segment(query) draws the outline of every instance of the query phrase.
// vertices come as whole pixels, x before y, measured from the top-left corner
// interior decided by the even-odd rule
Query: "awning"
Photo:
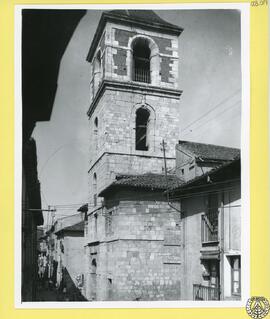
[[[213,259],[220,260],[220,252],[217,250],[213,251],[201,251],[201,255],[200,259],[202,260],[206,260]]]

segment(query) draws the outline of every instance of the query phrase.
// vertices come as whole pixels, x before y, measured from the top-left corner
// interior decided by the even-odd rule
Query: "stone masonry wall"
[[[167,144],[166,149],[166,156],[175,158],[175,146],[178,141],[180,135],[179,98],[160,93],[158,95],[154,93],[148,92],[141,90],[119,91],[107,88],[104,93],[89,120],[89,134],[90,158],[89,167],[104,151],[113,152],[134,154],[138,155],[163,156],[161,145],[163,138]],[[135,151],[135,132],[136,110],[142,106],[146,107],[150,113],[150,122],[149,151]],[[95,122],[96,117],[98,120],[98,129],[96,129]]]
[[[169,35],[143,29],[120,25],[113,23],[107,23],[102,36],[96,50],[93,60],[93,65],[95,60],[96,55],[100,51],[101,55],[102,75],[102,79],[115,79],[119,81],[130,82],[132,81],[132,40],[137,37],[144,37],[152,40],[150,45],[151,53],[151,84],[157,86],[178,89],[178,40],[177,36]],[[95,79],[95,76],[93,72],[90,83],[91,91],[91,102],[97,92],[97,88],[94,88],[93,83]],[[92,70],[94,67],[92,64]]]
[[[107,258],[115,262],[109,262],[108,272],[112,282],[112,293],[109,300],[179,300],[181,292],[180,279],[180,273],[181,267],[180,263],[165,263],[164,259],[166,248],[161,241],[144,241],[120,240],[120,241],[108,243],[107,245],[109,252],[107,252]]]
[[[89,151],[90,155],[89,168],[89,207],[93,198],[93,174],[97,173],[97,187],[99,192],[113,180],[116,174],[122,174],[163,173],[164,162],[161,145],[163,138],[166,143],[166,153],[168,170],[174,168],[175,146],[179,137],[179,102],[177,98],[170,96],[145,95],[140,91],[123,92],[106,89],[89,121]],[[140,151],[135,149],[135,133],[136,109],[142,106],[147,107],[151,114],[149,128],[149,151]],[[95,126],[96,117],[98,120],[98,127]],[[105,153],[114,153],[114,155],[102,155]]]
[[[151,63],[154,63],[159,72],[156,73],[151,70],[151,74],[152,82],[156,84],[154,85],[174,88],[178,88],[178,40],[177,36],[168,35],[143,29],[119,25],[111,23],[107,24],[106,31],[108,35],[107,39],[106,56],[108,64],[113,65],[111,71],[106,74],[108,78],[117,78],[118,80],[131,81],[132,53],[132,49],[131,44],[133,39],[140,36],[148,38],[152,40],[157,49],[154,53],[150,44],[151,56],[155,55],[157,50],[158,58],[156,63],[154,58],[151,58]],[[121,60],[117,60],[117,64],[113,62],[114,56],[118,56],[122,49],[128,53],[122,56]],[[125,74],[122,73],[122,65],[126,65],[127,70]]]
[[[95,296],[96,300],[179,300],[181,296],[181,223],[179,213],[167,205],[165,201],[160,201],[162,197],[161,193],[156,195],[156,200],[139,200],[144,192],[133,192],[133,201],[121,200],[118,204],[101,209],[88,217],[88,264],[88,275],[86,274],[87,281],[88,297]],[[96,275],[91,274],[91,262],[95,258],[97,262]],[[115,198],[127,196],[125,193],[120,193]],[[128,196],[132,197],[130,192]]]
[[[117,174],[134,174],[155,173],[164,174],[164,162],[163,158],[147,157],[134,156],[117,154],[105,154],[89,172],[89,211],[96,209],[93,206],[93,197],[94,191],[93,178],[93,174],[96,173],[97,177],[97,195],[114,181]],[[169,159],[171,160],[167,160],[167,169],[173,169],[175,163],[174,159]],[[101,197],[98,200],[99,204],[101,201]]]

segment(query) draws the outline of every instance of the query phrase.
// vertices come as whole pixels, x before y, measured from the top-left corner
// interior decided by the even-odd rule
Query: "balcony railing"
[[[134,60],[133,75],[133,80],[136,81],[146,83],[150,83],[150,63],[148,59],[139,58],[135,58]]]
[[[208,214],[206,215],[202,215],[201,225],[201,229],[202,235],[201,233],[202,239],[202,243],[206,243],[217,242],[218,240],[218,215],[216,214]]]
[[[193,300],[200,300],[205,301],[216,300],[220,300],[220,289],[218,288],[205,286],[198,284],[193,284]]]
[[[150,83],[150,74],[149,70],[141,69],[136,68],[134,71],[134,81],[136,81],[146,83]]]

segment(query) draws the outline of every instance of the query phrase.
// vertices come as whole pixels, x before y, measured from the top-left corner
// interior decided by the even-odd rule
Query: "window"
[[[98,118],[96,117],[94,121],[95,129],[97,132],[98,128]]]
[[[208,198],[208,210],[207,215],[208,219],[212,226],[213,233],[212,234],[217,240],[218,238],[218,194],[210,194]]]
[[[97,204],[97,176],[95,172],[93,175],[93,198],[94,206],[98,205]]]
[[[205,244],[211,242],[218,242],[218,194],[213,194],[208,195],[207,201],[206,214],[202,215],[202,243]]]
[[[150,113],[147,109],[142,107],[143,108],[139,108],[136,112],[136,150],[148,151],[149,147],[149,123]]]
[[[145,83],[149,83],[151,82],[150,75],[150,57],[151,51],[149,47],[149,42],[147,39],[141,38],[136,38],[133,44],[133,81],[143,82]]]
[[[98,53],[96,55],[93,66],[94,71],[93,75],[94,89],[94,95],[97,92],[101,81],[101,54],[99,50]]]
[[[107,284],[108,288],[107,286],[108,290],[107,288],[108,296],[108,300],[112,300],[113,296],[112,283],[113,285],[112,280],[111,278],[107,278]]]
[[[234,256],[230,258],[231,260],[231,282],[232,294],[234,294],[239,295],[241,292],[241,263],[240,256]]]
[[[99,51],[96,56],[95,61],[94,67],[95,77],[96,82],[97,86],[99,85],[100,81],[101,65],[101,56],[100,51]]]
[[[95,258],[93,258],[91,262],[91,273],[97,274],[96,273],[97,263]]]
[[[210,260],[209,263],[209,272],[210,276],[209,281],[209,286],[213,288],[218,288],[219,286],[219,262],[215,260]]]
[[[94,122],[94,141],[95,149],[97,152],[98,148],[98,117],[95,117]]]
[[[92,256],[89,258],[93,259],[91,260],[90,269],[90,286],[91,284],[90,299],[92,300],[96,300],[97,284],[97,263],[96,258],[93,258]]]
[[[108,212],[106,215],[105,220],[105,229],[106,235],[109,235],[113,233],[112,224],[112,212]]]
[[[94,215],[94,232],[96,236],[97,234],[97,222],[98,216],[96,212]]]

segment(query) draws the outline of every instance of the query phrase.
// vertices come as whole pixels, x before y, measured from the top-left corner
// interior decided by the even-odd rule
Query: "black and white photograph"
[[[80,7],[76,8],[45,6],[20,7],[16,13],[17,26],[18,84],[17,108],[19,145],[17,149],[20,175],[17,207],[16,258],[17,305],[73,305],[77,307],[116,307],[122,304],[131,307],[160,305],[171,307],[212,305],[227,306],[239,305],[249,292],[248,276],[249,208],[248,188],[249,184],[249,120],[248,23],[246,7],[239,4],[205,4],[200,6],[127,6]]]

